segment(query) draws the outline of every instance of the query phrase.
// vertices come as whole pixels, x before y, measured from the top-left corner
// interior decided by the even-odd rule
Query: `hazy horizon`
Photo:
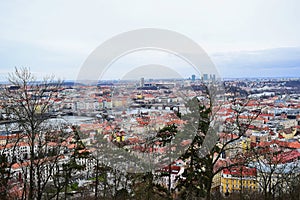
[[[129,0],[125,2],[116,0],[108,1],[92,1],[86,2],[66,0],[62,2],[56,1],[30,1],[26,2],[14,1],[4,1],[0,3],[0,24],[1,28],[0,37],[0,79],[4,79],[8,72],[12,72],[14,67],[29,67],[33,73],[40,77],[50,74],[65,80],[76,80],[80,69],[87,58],[94,49],[113,36],[129,31],[144,28],[155,28],[171,30],[183,34],[199,44],[208,54],[223,78],[256,77],[300,77],[300,37],[299,14],[300,2],[296,0],[279,1],[281,0],[252,1],[248,0],[241,2],[237,0],[220,1],[216,0],[209,1],[190,1],[184,2],[177,0],[158,1],[154,0],[148,1]],[[137,67],[150,64],[159,64],[171,68],[183,77],[188,77],[192,72],[187,64],[170,54],[156,51],[143,51],[130,54],[120,59],[111,66],[112,73],[102,78],[122,79],[126,70],[133,66]]]

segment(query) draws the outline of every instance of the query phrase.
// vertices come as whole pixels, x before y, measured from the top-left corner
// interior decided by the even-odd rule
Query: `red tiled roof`
[[[250,168],[243,166],[239,167],[234,167],[229,169],[225,169],[221,172],[224,174],[226,174],[236,176],[241,176],[241,175],[245,177],[246,176],[256,176],[257,173],[256,168]]]
[[[272,144],[276,144],[281,147],[296,149],[300,149],[300,143],[297,141],[290,142],[286,141],[273,140],[270,142],[261,142],[257,145],[263,147],[270,146]]]
[[[275,156],[274,155],[273,161],[274,161],[282,163],[293,162],[291,161],[298,160],[300,157],[300,152],[296,151],[290,151],[288,152],[284,152]]]
[[[172,164],[171,169],[169,169],[169,166],[166,166],[164,167],[159,171],[164,172],[169,172],[169,170],[170,170],[172,174],[178,174],[180,170],[181,167],[179,166],[173,166]]]
[[[239,136],[236,135],[231,133],[222,133],[224,132],[220,133],[219,134],[220,139],[227,139],[225,140],[231,139],[229,140],[234,139],[235,139],[239,137]]]

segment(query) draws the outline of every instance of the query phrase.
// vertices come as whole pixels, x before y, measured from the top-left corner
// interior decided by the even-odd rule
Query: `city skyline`
[[[193,1],[187,2],[173,1],[159,2],[145,1],[141,2],[135,1],[122,2],[118,1],[81,3],[76,1],[54,2],[1,2],[0,23],[1,27],[0,38],[0,52],[2,56],[0,63],[0,79],[4,79],[8,72],[12,71],[14,67],[29,67],[31,71],[41,77],[48,74],[53,74],[57,77],[67,80],[75,80],[82,65],[92,51],[102,43],[113,36],[128,31],[147,27],[171,30],[187,36],[199,44],[208,54],[223,78],[256,77],[300,77],[300,28],[297,20],[300,16],[297,10],[300,5],[298,1],[293,0],[284,2],[278,1],[246,1],[242,3],[232,0],[224,2],[215,0],[210,2],[202,1]],[[114,63],[112,70],[114,76],[108,77],[112,79],[120,79],[129,71],[116,74],[121,69],[153,64],[160,64],[171,68],[186,77],[185,73],[192,74],[191,71],[186,70],[189,66],[181,60],[167,53],[154,51],[132,53]]]

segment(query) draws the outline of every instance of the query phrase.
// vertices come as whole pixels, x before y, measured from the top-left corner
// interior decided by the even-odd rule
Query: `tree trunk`
[[[171,172],[172,174],[171,167],[171,162],[168,167],[168,173],[169,171],[168,178],[168,190],[170,196],[171,194]]]
[[[34,198],[34,158],[35,160],[34,155],[34,143],[35,139],[34,141],[34,136],[32,135],[31,138],[30,156],[30,162],[29,177],[30,181],[29,179],[29,193],[28,198],[29,200],[33,200]],[[32,134],[33,134],[34,133],[30,133]]]
[[[95,199],[97,199],[98,193],[98,188],[99,182],[98,175],[99,177],[98,173],[99,163],[98,159],[96,159],[96,174],[95,189]]]
[[[206,186],[206,200],[210,200],[211,198],[211,191],[212,179],[210,179],[210,182],[209,180]]]

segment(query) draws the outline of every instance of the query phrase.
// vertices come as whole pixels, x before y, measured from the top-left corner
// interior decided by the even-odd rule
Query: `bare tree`
[[[258,173],[257,177],[260,190],[263,195],[265,200],[278,199],[282,197],[287,194],[292,194],[288,197],[297,196],[294,198],[298,198],[299,191],[295,194],[294,190],[297,185],[297,180],[299,180],[300,168],[300,164],[298,160],[295,160],[286,162],[285,158],[288,154],[292,154],[290,150],[267,146],[263,147],[259,147],[252,150],[254,151],[253,164],[257,169]]]
[[[62,146],[58,143],[62,141],[63,136],[58,132],[52,132],[51,122],[49,122],[51,108],[60,88],[60,81],[55,81],[53,77],[47,77],[40,81],[32,74],[28,68],[16,68],[15,71],[8,76],[8,80],[11,86],[8,86],[2,90],[2,95],[6,100],[3,106],[5,110],[8,120],[17,123],[19,128],[22,132],[22,142],[26,143],[29,147],[28,155],[22,160],[17,161],[24,167],[23,176],[28,175],[29,182],[26,181],[27,177],[24,177],[23,196],[24,199],[41,199],[46,185],[49,182],[54,165],[60,157],[61,153],[57,146]],[[26,163],[24,163],[24,159],[26,159]]]

